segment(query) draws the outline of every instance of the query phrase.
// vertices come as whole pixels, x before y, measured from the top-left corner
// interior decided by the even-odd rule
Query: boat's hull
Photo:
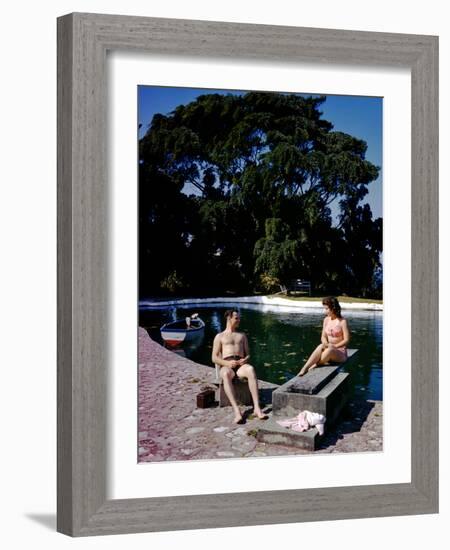
[[[161,335],[164,341],[168,344],[172,346],[180,345],[182,343],[186,340],[186,333],[174,332],[169,330],[165,331],[161,330]]]
[[[199,320],[199,323],[197,327],[185,328],[178,328],[170,326],[172,325],[176,325],[176,323],[170,323],[161,327],[160,331],[162,339],[166,342],[165,343],[171,346],[177,346],[191,341],[199,337],[203,333],[205,325],[203,321]]]

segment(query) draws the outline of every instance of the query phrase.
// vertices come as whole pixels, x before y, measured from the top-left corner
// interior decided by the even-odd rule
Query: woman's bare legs
[[[331,361],[340,363],[345,361],[347,359],[347,355],[342,351],[338,348],[330,347],[325,347],[322,345],[317,347],[309,359],[298,375],[298,376],[302,376],[319,365],[323,365]],[[320,349],[320,355],[318,358],[318,352]]]
[[[298,376],[303,376],[313,365],[317,367],[317,364],[321,359],[324,347],[324,345],[320,343],[312,353],[311,355],[301,370],[298,374]]]

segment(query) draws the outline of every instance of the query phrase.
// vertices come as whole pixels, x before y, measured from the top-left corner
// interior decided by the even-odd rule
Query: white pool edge
[[[187,305],[200,305],[210,303],[237,304],[242,303],[277,306],[290,307],[294,309],[301,308],[321,309],[323,307],[321,300],[314,301],[292,300],[280,297],[258,296],[248,296],[246,297],[225,297],[203,298],[193,298],[179,299],[160,301],[148,301],[144,300],[139,302],[139,307],[157,307]],[[383,311],[383,304],[363,302],[340,302],[341,310],[356,310]]]

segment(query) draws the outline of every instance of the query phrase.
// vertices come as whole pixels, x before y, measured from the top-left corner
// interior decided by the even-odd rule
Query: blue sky
[[[326,100],[320,108],[323,113],[323,118],[331,122],[334,126],[334,130],[344,132],[364,140],[368,146],[365,158],[377,166],[382,167],[382,98],[378,97],[327,95]],[[147,86],[138,86],[138,116],[141,127],[139,131],[139,138],[144,135],[151,121],[154,114],[159,113],[168,115],[177,105],[186,104],[194,100],[200,95],[211,93],[219,93],[223,94],[232,93],[240,94],[246,91],[190,88],[182,88]],[[369,203],[374,217],[382,217],[382,176],[381,171],[379,178],[369,184],[369,192],[364,201]],[[301,93],[308,96],[313,94]]]

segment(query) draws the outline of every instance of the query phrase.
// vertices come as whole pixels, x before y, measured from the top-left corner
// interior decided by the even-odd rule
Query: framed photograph
[[[139,415],[139,462],[262,457],[316,453],[381,451],[383,438],[382,183],[382,97],[237,90],[223,90],[141,85],[138,89],[139,151],[139,316]],[[320,434],[299,425],[297,416],[305,410],[312,412],[319,423]],[[335,309],[323,322],[323,308]]]
[[[72,13],[58,21],[58,531],[76,536],[432,513],[438,512],[438,361],[437,357],[438,263],[437,177],[438,172],[438,37]]]

